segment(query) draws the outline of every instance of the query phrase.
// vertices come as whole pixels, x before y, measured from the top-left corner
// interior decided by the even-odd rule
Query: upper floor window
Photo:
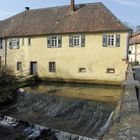
[[[85,35],[70,35],[69,38],[69,46],[72,47],[85,47]]]
[[[120,47],[120,34],[103,34],[103,47]]]
[[[0,41],[0,49],[3,49],[3,43],[2,45],[3,42],[1,38]]]
[[[28,45],[31,45],[31,38],[28,38]]]
[[[19,49],[20,47],[20,42],[19,38],[12,38],[14,39],[10,39],[8,40],[9,44],[9,48],[12,49]]]
[[[48,48],[57,48],[61,47],[62,43],[62,37],[60,36],[48,36],[47,40],[48,38],[47,44]]]

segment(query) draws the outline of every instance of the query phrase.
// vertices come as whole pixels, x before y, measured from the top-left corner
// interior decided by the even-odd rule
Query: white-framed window
[[[47,43],[48,48],[60,48],[62,43],[62,37],[58,35],[54,36],[48,36],[47,39],[48,40]]]
[[[56,63],[54,62],[49,62],[49,72],[56,72]]]
[[[116,43],[116,36],[113,34],[109,35],[107,37],[107,45],[110,46],[115,46],[116,45],[115,41]]]
[[[51,39],[51,47],[58,47],[58,36],[52,36]]]
[[[103,47],[120,47],[120,34],[103,34]]]
[[[85,47],[85,35],[81,34],[83,35],[79,34],[81,35],[70,35],[69,38],[69,47]]]
[[[74,35],[73,38],[73,46],[76,47],[74,46],[79,46],[80,48],[81,44],[81,36],[79,35]]]
[[[18,38],[11,38],[13,39],[8,39],[9,44],[9,48],[12,49],[19,49],[20,47],[20,39]]]

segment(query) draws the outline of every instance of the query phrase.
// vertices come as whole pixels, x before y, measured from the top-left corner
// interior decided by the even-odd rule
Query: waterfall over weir
[[[47,140],[92,140],[99,139],[104,133],[108,128],[110,124],[112,112],[115,107],[106,103],[105,103],[87,99],[82,99],[71,97],[65,96],[61,96],[57,93],[63,92],[61,89],[53,86],[33,87],[29,87],[25,88],[17,93],[17,97],[16,102],[8,106],[1,109],[0,112],[1,116],[0,117],[0,137],[2,137],[1,131],[6,133],[6,128],[10,133],[9,135],[11,139],[13,133],[17,134],[26,139],[36,139],[43,140],[43,137],[47,137]],[[68,93],[73,91],[80,92],[81,96],[82,91],[89,93],[91,87],[86,88],[80,87],[74,88],[70,87],[70,92],[68,87],[61,87],[64,91]],[[12,117],[6,117],[10,115]],[[9,134],[4,134],[7,135]]]

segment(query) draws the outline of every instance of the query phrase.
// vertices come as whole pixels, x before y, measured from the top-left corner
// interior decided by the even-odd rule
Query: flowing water
[[[8,130],[11,135],[15,133],[21,135],[30,139],[30,137],[37,137],[41,135],[43,138],[42,130],[46,130],[46,134],[48,135],[48,131],[55,135],[55,138],[50,138],[50,140],[84,140],[97,139],[102,136],[109,126],[111,118],[113,114],[112,112],[115,108],[115,106],[112,99],[116,96],[115,100],[120,95],[121,91],[119,87],[99,86],[88,85],[88,86],[83,85],[61,84],[47,84],[43,85],[36,85],[31,87],[27,87],[17,90],[17,97],[15,103],[3,108],[1,108],[0,113],[2,116],[0,117],[0,137],[4,136],[1,133],[5,133],[8,137],[8,134],[4,131]],[[99,100],[99,97],[102,98],[104,93],[105,98],[101,100],[103,102],[96,101],[94,100]],[[111,103],[106,103],[109,99]],[[28,125],[24,122],[30,122]],[[39,125],[41,127],[35,127]],[[113,101],[116,102],[116,100]]]

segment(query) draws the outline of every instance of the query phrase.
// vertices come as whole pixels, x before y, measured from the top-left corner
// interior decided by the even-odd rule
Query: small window
[[[24,46],[24,38],[22,38],[22,46]]]
[[[28,38],[28,45],[31,45],[31,38]]]
[[[82,73],[86,73],[86,68],[79,68],[79,72]]]
[[[106,73],[115,73],[115,68],[107,68]]]
[[[49,62],[49,72],[56,72],[56,63],[54,62]]]
[[[22,71],[22,63],[21,62],[17,62],[17,71]]]

